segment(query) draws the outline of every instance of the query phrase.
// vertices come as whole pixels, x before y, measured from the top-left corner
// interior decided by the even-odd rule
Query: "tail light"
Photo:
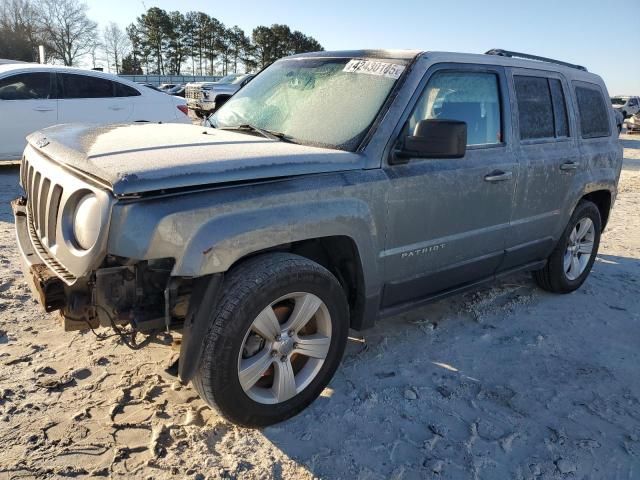
[[[188,109],[187,105],[181,104],[179,105],[177,105],[178,110],[179,110],[184,114],[188,116]]]

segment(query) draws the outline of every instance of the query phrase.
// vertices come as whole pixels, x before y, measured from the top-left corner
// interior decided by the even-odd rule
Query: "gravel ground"
[[[467,479],[640,478],[640,385],[638,372],[640,333],[640,137],[623,136],[625,163],[618,200],[591,276],[579,291],[561,297],[538,290],[527,275],[517,275],[497,284],[379,323],[375,328],[353,338],[338,374],[312,407],[287,422],[260,430],[237,428],[208,409],[190,386],[182,386],[165,370],[176,353],[169,345],[153,345],[139,352],[131,352],[115,338],[99,340],[91,333],[63,333],[54,314],[43,314],[30,296],[19,269],[9,202],[17,193],[17,168],[0,168],[0,439],[0,478],[110,477],[115,478],[222,478]]]

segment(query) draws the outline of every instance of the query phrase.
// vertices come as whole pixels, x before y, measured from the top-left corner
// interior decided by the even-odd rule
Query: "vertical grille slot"
[[[43,178],[42,184],[40,190],[38,210],[38,219],[39,233],[41,238],[46,237],[47,233],[47,227],[46,223],[47,217],[47,209],[49,201],[49,194],[51,182],[48,178]]]
[[[39,231],[39,226],[38,222],[39,216],[39,207],[41,175],[40,172],[36,172],[34,176],[32,190],[32,200],[31,198],[32,216],[33,220],[36,231]]]
[[[47,218],[46,235],[49,246],[53,246],[56,242],[56,232],[58,212],[63,191],[62,187],[58,185],[54,185],[51,193],[48,212],[47,213]]]
[[[26,182],[24,186],[27,196],[29,200],[29,204],[31,202],[32,192],[32,182],[34,170],[32,166],[31,167],[30,165],[27,173]]]

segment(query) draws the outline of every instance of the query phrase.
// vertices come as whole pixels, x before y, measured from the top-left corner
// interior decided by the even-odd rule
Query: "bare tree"
[[[97,24],[87,17],[87,5],[77,0],[39,0],[38,4],[40,11],[40,21],[42,34],[46,41],[50,56],[63,61],[64,65],[71,66],[81,57],[91,52],[97,30]]]
[[[111,59],[113,62],[116,74],[120,74],[122,59],[130,52],[130,42],[127,33],[122,30],[116,23],[110,22],[104,29],[103,35],[104,41],[104,48],[107,58],[108,65]]]
[[[0,0],[0,57],[26,61],[37,61],[38,57],[37,52],[37,46],[41,40],[38,31],[38,18],[34,7],[31,1],[27,0]]]

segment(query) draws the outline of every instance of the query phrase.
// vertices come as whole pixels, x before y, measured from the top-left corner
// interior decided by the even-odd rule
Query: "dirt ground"
[[[618,200],[591,276],[580,290],[564,297],[539,291],[527,275],[517,275],[489,288],[459,296],[384,322],[350,342],[344,361],[330,385],[310,408],[287,422],[260,430],[237,428],[208,409],[190,386],[182,386],[165,371],[174,352],[169,346],[155,345],[132,353],[114,337],[99,341],[92,333],[63,333],[54,314],[44,314],[30,297],[19,269],[9,202],[17,193],[17,167],[0,169],[0,478],[110,477],[115,478],[219,478],[468,479],[640,479],[640,136],[623,136],[625,163]]]

